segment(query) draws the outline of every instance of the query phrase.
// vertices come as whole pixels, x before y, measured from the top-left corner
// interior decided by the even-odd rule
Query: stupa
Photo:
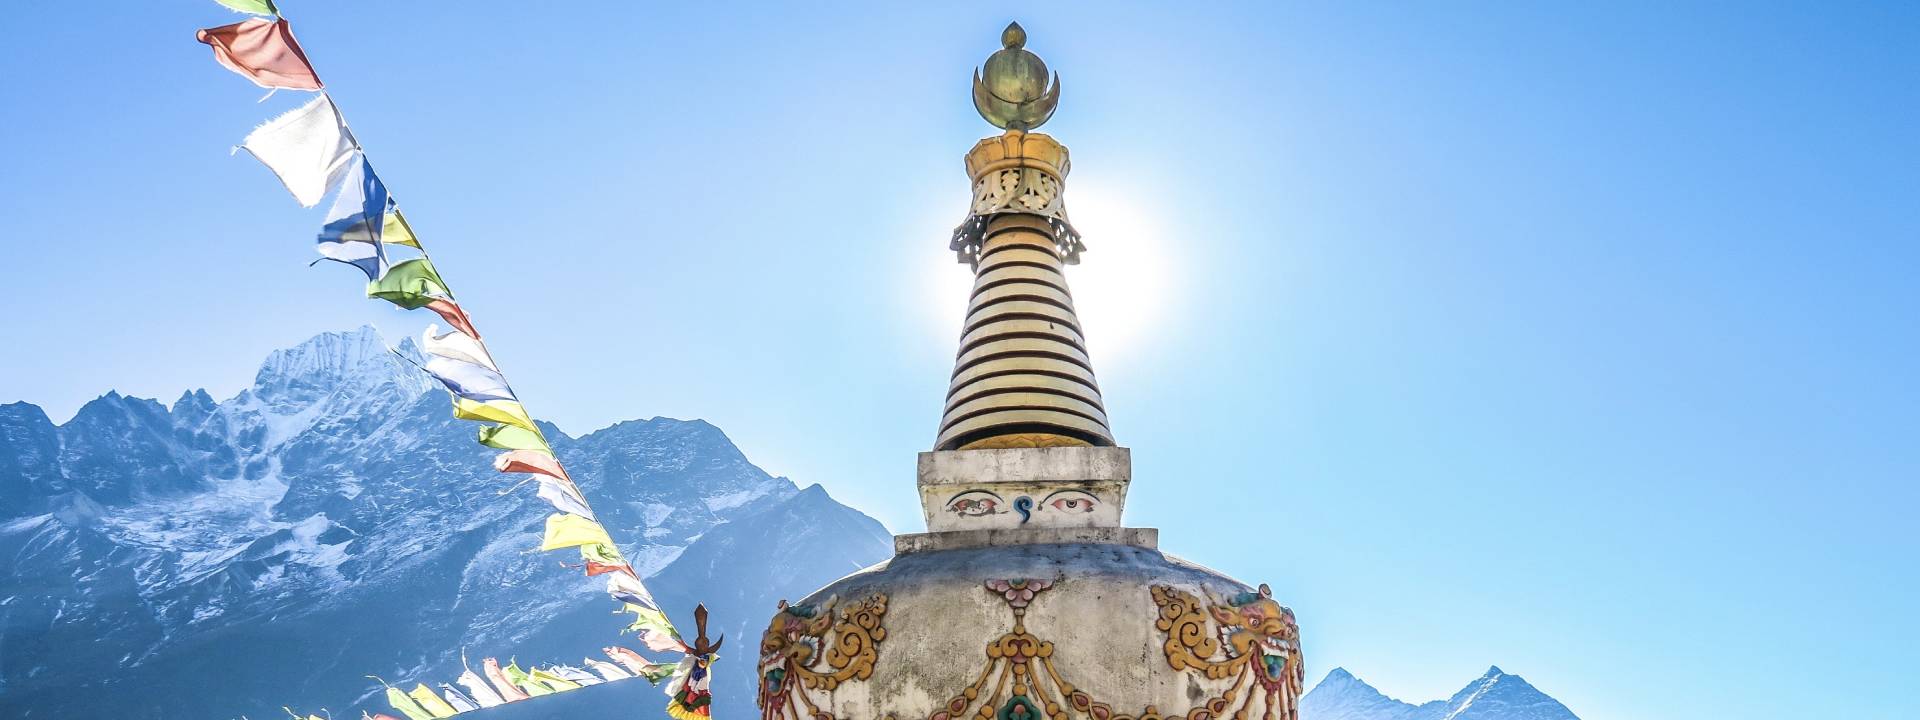
[[[974,190],[969,211],[951,246],[976,275],[950,386],[933,448],[918,457],[917,482],[928,532],[896,536],[894,558],[843,578],[794,603],[781,603],[760,643],[758,703],[764,720],[1157,720],[1161,718],[1295,720],[1304,677],[1296,619],[1268,591],[1157,551],[1157,530],[1123,526],[1122,513],[1131,477],[1130,451],[1113,439],[1064,273],[1084,249],[1066,214],[1062,193],[1069,168],[1067,148],[1036,130],[1056,110],[1061,86],[1014,23],[973,81],[974,102],[983,117],[1006,132],[976,143],[964,160]]]

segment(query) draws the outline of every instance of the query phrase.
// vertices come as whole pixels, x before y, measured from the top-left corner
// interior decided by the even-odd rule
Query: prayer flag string
[[[411,720],[448,717],[458,713],[613,680],[642,677],[656,683],[670,677],[668,714],[683,720],[709,718],[708,667],[718,656],[704,638],[704,607],[695,612],[703,627],[698,643],[688,644],[670,622],[605,528],[494,360],[465,309],[459,303],[328,93],[279,8],[270,0],[216,0],[224,7],[258,16],[237,23],[198,31],[196,38],[211,48],[216,62],[262,87],[316,92],[312,100],[255,128],[239,146],[271,170],[302,207],[315,207],[330,193],[335,197],[315,242],[320,258],[354,266],[367,276],[366,294],[408,310],[428,309],[448,324],[447,333],[430,324],[420,342],[425,361],[416,364],[450,393],[455,418],[482,423],[477,442],[501,451],[493,462],[498,472],[529,475],[537,496],[555,510],[545,521],[541,551],[574,549],[587,576],[605,576],[607,591],[633,619],[627,627],[651,651],[680,653],[679,663],[655,663],[617,645],[603,649],[612,662],[585,660],[593,672],[562,665],[524,671],[511,661],[504,669],[493,657],[482,662],[485,680],[469,668],[458,679],[466,694],[445,683],[440,694],[422,682],[408,692],[387,684],[386,697],[393,708]],[[395,260],[400,247],[419,256]]]

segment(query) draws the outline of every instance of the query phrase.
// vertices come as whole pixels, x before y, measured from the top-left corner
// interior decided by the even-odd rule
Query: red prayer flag
[[[217,62],[263,87],[302,90],[320,90],[323,85],[294,37],[286,20],[253,18],[242,22],[198,31],[197,40],[212,47]]]
[[[499,454],[494,461],[494,467],[499,471],[505,473],[527,473],[543,475],[571,483],[570,479],[552,454],[530,450],[514,450]]]
[[[444,299],[433,299],[424,307],[439,315],[452,326],[471,337],[479,340],[480,336],[471,324],[463,309],[454,302]]]
[[[587,561],[585,574],[589,577],[611,572],[624,572],[628,574],[633,574],[633,570],[631,566],[627,564],[604,564],[591,561]]]

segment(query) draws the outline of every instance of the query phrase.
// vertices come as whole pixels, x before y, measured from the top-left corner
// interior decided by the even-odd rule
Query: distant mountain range
[[[460,672],[460,653],[532,662],[574,662],[617,640],[620,621],[598,583],[560,565],[561,554],[535,553],[546,506],[490,468],[491,451],[474,443],[475,425],[450,418],[449,400],[418,371],[393,356],[371,329],[321,335],[266,359],[252,386],[224,402],[193,391],[169,405],[108,392],[59,426],[31,403],[0,405],[0,640],[0,718],[273,718],[284,704],[306,711],[326,707],[343,720],[384,705],[370,696],[370,673],[397,682],[448,682]],[[890,534],[875,520],[835,501],[817,485],[802,489],[751,464],[720,430],[704,422],[658,418],[620,423],[576,438],[544,428],[612,534],[620,540],[676,622],[689,629],[692,604],[705,601],[728,644],[715,674],[718,718],[753,718],[753,650],[779,598],[796,598],[891,553]],[[591,695],[618,699],[624,714],[650,714],[665,696],[629,686]]]
[[[534,553],[546,508],[525,491],[501,495],[509,480],[491,471],[491,452],[473,442],[474,425],[451,419],[448,400],[419,371],[393,357],[371,328],[319,336],[266,358],[251,387],[222,402],[194,390],[169,405],[108,392],[57,426],[34,404],[0,404],[0,701],[3,718],[273,718],[284,704],[306,712],[326,707],[343,720],[385,705],[370,692],[369,673],[397,682],[448,682],[459,673],[461,652],[533,662],[573,662],[616,640],[620,621],[598,584],[559,564],[559,555]],[[664,605],[684,628],[693,603],[706,602],[727,644],[715,674],[716,716],[722,720],[755,718],[753,657],[760,632],[779,599],[793,599],[891,554],[890,536],[877,521],[832,499],[818,484],[802,489],[751,464],[720,430],[704,422],[656,418],[625,422],[576,438],[545,428],[612,534],[622,541]],[[1414,705],[1389,698],[1340,668],[1303,699],[1302,720],[1579,720],[1562,704],[1496,667],[1451,698]],[[611,684],[488,713],[513,718],[651,716],[665,696],[638,682]]]
[[[1388,697],[1342,668],[1335,669],[1302,699],[1300,720],[1579,720],[1563,704],[1535,688],[1519,676],[1508,674],[1493,666],[1488,672],[1446,700],[1436,700],[1416,705]]]

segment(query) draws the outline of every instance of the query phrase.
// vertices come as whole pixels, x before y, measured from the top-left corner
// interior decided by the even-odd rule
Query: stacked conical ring
[[[1011,213],[991,216],[984,231],[973,288],[938,437],[936,450],[1077,445],[1113,446],[1106,415],[1064,274],[1053,227],[1048,218],[1037,214]]]

